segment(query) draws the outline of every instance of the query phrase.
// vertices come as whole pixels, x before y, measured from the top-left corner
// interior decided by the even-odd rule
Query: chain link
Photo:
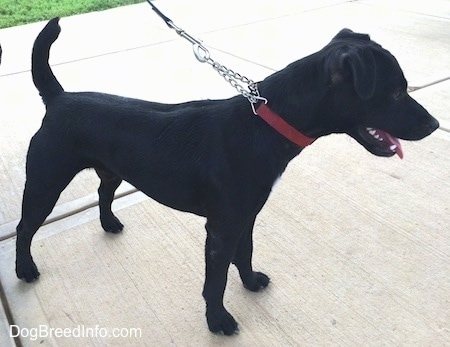
[[[242,95],[247,98],[251,92],[241,85],[238,81],[240,81],[245,84],[249,85],[249,86],[254,84],[254,82],[248,78],[238,73],[215,61],[210,57],[206,62],[212,66],[214,70],[216,70],[219,74],[221,76],[233,87]]]
[[[153,5],[151,1],[147,0],[147,1],[155,12],[162,18],[171,29],[175,30],[178,35],[190,42],[193,46],[194,55],[199,62],[203,63],[207,63],[213,67],[228,83],[250,102],[253,111],[255,115],[257,114],[255,110],[255,104],[259,101],[268,102],[266,98],[260,96],[257,84],[252,80],[230,69],[214,60],[210,57],[210,53],[207,48],[203,45],[201,41],[196,39],[179,27],[175,25],[172,21]],[[247,84],[247,87],[243,86]]]
[[[260,96],[259,91],[257,85],[254,81],[243,75],[230,69],[211,58],[210,58],[208,54],[208,58],[204,61],[213,67],[219,74],[221,76],[240,94],[248,100],[252,104],[252,108],[254,111],[254,104],[261,100],[267,103],[267,99]],[[247,84],[247,87],[243,86]]]

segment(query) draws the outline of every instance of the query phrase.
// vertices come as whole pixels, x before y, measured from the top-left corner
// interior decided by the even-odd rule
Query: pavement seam
[[[15,323],[11,309],[9,305],[5,291],[1,281],[0,282],[0,296],[1,308],[3,309],[5,316],[7,320],[7,324],[10,326],[15,325]],[[22,347],[22,343],[18,337],[14,337],[13,340],[16,346],[18,347]]]
[[[421,85],[416,86],[412,86],[408,87],[408,91],[411,92],[412,92],[429,87],[435,85],[439,84],[446,81],[450,80],[450,76],[446,76],[448,77],[444,77]]]
[[[98,198],[93,200],[89,201],[82,204],[76,208],[65,211],[59,212],[49,218],[47,218],[41,226],[41,227],[75,215],[82,212],[94,207],[98,206]],[[139,191],[135,188],[119,193],[115,195],[114,200],[118,200],[119,199],[133,194]],[[14,231],[9,233],[4,236],[0,237],[0,242],[14,237],[16,236],[16,232]],[[8,228],[4,226],[18,225],[19,220],[15,220],[4,224],[0,226],[0,228]],[[65,204],[57,206],[61,209],[63,209]],[[76,201],[71,201],[66,204],[77,202]],[[76,200],[81,200],[81,198]]]

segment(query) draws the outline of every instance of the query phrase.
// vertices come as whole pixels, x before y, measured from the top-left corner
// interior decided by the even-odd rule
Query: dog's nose
[[[432,117],[431,118],[427,125],[430,131],[430,133],[434,132],[435,130],[439,128],[440,125],[438,120],[436,118]]]

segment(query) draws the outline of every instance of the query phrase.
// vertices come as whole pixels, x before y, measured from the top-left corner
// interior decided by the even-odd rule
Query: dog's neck
[[[328,127],[327,122],[322,120],[327,118],[325,114],[327,111],[323,109],[326,104],[325,100],[329,95],[328,77],[326,76],[326,72],[317,68],[318,64],[316,54],[314,54],[289,65],[285,68],[269,76],[258,84],[260,94],[264,97],[268,99],[268,106],[272,112],[278,115],[293,128],[307,138],[314,139],[332,132]],[[298,76],[302,76],[302,80],[297,80]]]

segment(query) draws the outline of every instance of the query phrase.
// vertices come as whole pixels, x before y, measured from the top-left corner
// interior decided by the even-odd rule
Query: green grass
[[[115,7],[143,2],[145,0],[0,0],[0,28],[9,27],[49,19],[58,16],[65,16],[102,10]]]

